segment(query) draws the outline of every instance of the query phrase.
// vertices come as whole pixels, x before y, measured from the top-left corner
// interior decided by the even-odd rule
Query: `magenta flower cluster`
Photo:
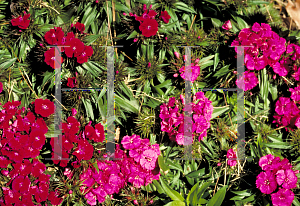
[[[274,206],[290,206],[294,199],[294,193],[290,189],[297,187],[297,178],[296,174],[300,172],[298,170],[294,171],[292,170],[292,166],[285,157],[282,161],[279,157],[275,157],[270,154],[260,158],[259,163],[260,166],[264,171],[259,174],[256,179],[256,185],[259,190],[263,193],[267,194],[271,194],[272,202]],[[277,188],[278,188],[277,192],[273,193]]]
[[[122,188],[129,183],[138,188],[150,184],[154,179],[159,180],[160,175],[158,163],[157,159],[160,154],[159,145],[157,144],[152,145],[149,143],[149,139],[142,139],[136,135],[125,136],[121,142],[122,145],[125,150],[120,149],[120,145],[116,145],[115,157],[118,160],[110,161],[107,160],[103,161],[97,161],[99,173],[94,166],[92,166],[85,170],[80,176],[80,181],[84,182],[80,189],[81,193],[85,194],[85,198],[87,199],[87,203],[91,205],[97,205],[97,199],[100,203],[104,202],[107,195],[112,195],[115,193],[119,193]],[[73,175],[70,169],[66,168],[64,175],[71,179]]]
[[[175,97],[171,97],[168,103],[160,106],[160,115],[159,115],[162,120],[161,125],[161,130],[167,132],[169,136],[172,141],[176,141],[179,145],[183,145],[192,144],[193,138],[197,135],[199,135],[198,138],[199,141],[203,139],[207,134],[207,130],[210,126],[210,120],[212,116],[213,109],[212,102],[206,98],[203,92],[197,92],[193,97],[193,102],[191,103],[192,109],[192,118],[188,119],[188,124],[192,126],[191,132],[193,133],[192,138],[187,140],[185,143],[184,132],[184,116],[183,112],[179,110],[180,105],[185,105],[185,100],[182,94],[180,98],[182,103],[179,102],[179,100],[175,100]]]
[[[189,74],[187,75],[186,76],[185,66],[182,66],[179,70],[180,75],[184,80],[188,80],[192,82],[192,83],[197,79],[200,74],[200,66],[198,65],[199,59],[196,59],[194,63],[190,63],[192,64],[187,68],[191,71],[187,73]],[[180,54],[178,52],[174,52],[174,55],[178,58],[176,59],[180,59]],[[183,58],[185,62],[186,60],[186,55],[183,55]],[[172,76],[177,77],[178,77],[178,74],[176,73]]]
[[[299,86],[294,89],[290,89],[291,93],[292,91],[291,99],[287,97],[280,97],[278,101],[276,102],[275,109],[276,115],[273,116],[275,120],[274,119],[273,123],[277,123],[277,125],[289,126],[293,127],[294,125],[300,128],[300,111],[294,101],[299,98],[299,96],[298,92],[300,88]]]
[[[272,31],[270,25],[262,23],[261,24],[255,23],[250,30],[250,28],[242,29],[238,36],[238,39],[232,42],[231,46],[253,46],[244,48],[245,54],[245,64],[248,70],[259,70],[263,69],[268,65],[272,67],[274,72],[280,76],[286,76],[290,71],[292,66],[296,60],[300,58],[300,47],[299,45],[287,43],[284,38],[279,37],[279,35]],[[241,88],[242,75],[236,82],[238,87],[242,89],[248,90],[253,88],[259,83],[254,73],[247,71],[245,74],[245,88]],[[298,72],[296,67],[294,67],[295,72]],[[235,49],[237,53],[237,48],[235,48]]]

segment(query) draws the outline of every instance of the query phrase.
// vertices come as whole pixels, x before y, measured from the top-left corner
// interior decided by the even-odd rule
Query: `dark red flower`
[[[77,82],[76,77],[71,77],[73,78],[68,78],[68,81],[67,86],[72,88],[75,87],[76,83]]]
[[[166,11],[162,11],[161,14],[160,18],[162,18],[165,23],[168,23],[170,18],[172,17],[167,13],[169,12]]]
[[[44,37],[47,43],[53,45],[57,45],[55,44],[61,43],[64,36],[64,31],[63,33],[62,28],[58,27],[55,29],[50,29],[50,31],[46,32],[45,36]]]
[[[15,178],[12,184],[12,187],[13,191],[21,193],[21,194],[26,193],[29,191],[30,184],[30,180],[29,180],[28,176],[23,176],[19,175],[19,176]]]
[[[34,130],[30,133],[30,137],[29,140],[32,145],[32,147],[40,150],[43,146],[45,143],[46,138],[44,134],[41,130]]]
[[[91,57],[93,53],[93,50],[91,46],[85,46],[83,51],[82,52],[77,58],[77,62],[81,64],[87,62],[89,57]]]
[[[11,22],[13,26],[17,26],[21,29],[27,29],[29,25],[30,21],[30,20],[27,19],[30,17],[30,14],[26,14],[26,12],[23,13],[25,14],[22,18],[21,14],[20,16],[16,18],[11,20]]]
[[[44,53],[45,59],[46,64],[50,66],[54,69],[55,69],[55,49],[53,46],[52,48]],[[61,61],[56,63],[59,65],[61,65],[61,63],[62,63],[64,59],[61,56]]]
[[[79,33],[83,33],[85,29],[85,25],[81,23],[77,22],[75,25],[75,28],[79,31],[81,32]]]
[[[62,151],[61,155],[63,156],[58,156],[61,154],[57,154],[57,159],[55,159],[54,151],[53,153],[52,151],[52,156],[53,160],[52,160],[54,164],[60,164],[61,167],[66,167],[69,161],[70,160],[63,160],[61,159],[65,159],[69,158],[69,154],[67,153],[65,152],[67,151]]]
[[[36,113],[42,115],[40,116],[46,117],[51,116],[49,115],[54,114],[54,103],[47,99],[43,100],[44,99],[36,99],[35,102],[35,111]]]
[[[103,125],[100,123],[99,123],[95,125],[95,131],[97,138],[94,139],[95,142],[103,142],[105,138],[104,129]]]
[[[148,37],[153,36],[157,33],[158,29],[158,24],[156,20],[152,19],[147,19],[143,21],[139,27],[140,30],[145,37]]]
[[[78,39],[76,38],[71,39],[68,43],[67,41],[65,45],[69,47],[65,47],[65,53],[67,56],[68,57],[72,58],[74,53],[74,57],[78,57],[83,52],[85,47],[83,42],[82,42]]]
[[[3,90],[3,85],[1,81],[0,84],[0,94]]]
[[[79,161],[84,160],[90,160],[92,158],[94,149],[93,150],[93,146],[86,140],[81,140],[78,142],[78,146],[77,148],[74,152],[73,154],[77,157]]]
[[[59,192],[57,191],[53,192],[55,191],[51,191],[48,197],[48,201],[49,199],[52,205],[60,205],[63,200],[63,199],[59,197]]]

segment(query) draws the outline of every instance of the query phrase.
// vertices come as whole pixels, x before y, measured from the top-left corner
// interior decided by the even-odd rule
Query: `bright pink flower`
[[[293,170],[289,169],[285,170],[281,170],[277,171],[276,176],[276,180],[279,185],[282,185],[282,187],[288,189],[292,189],[296,187],[297,181],[297,177],[294,172]]]
[[[91,46],[84,46],[84,50],[82,52],[77,58],[77,62],[81,64],[82,64],[88,61],[88,58],[92,56],[93,54],[93,50]]]
[[[154,150],[150,149],[145,151],[142,154],[142,158],[140,159],[140,163],[143,168],[149,170],[153,170],[155,167],[155,163],[157,159],[157,155]]]
[[[156,35],[156,34],[158,30],[158,24],[156,20],[152,19],[147,19],[143,21],[139,27],[140,30],[145,37],[148,37]]]
[[[11,22],[13,26],[17,26],[21,29],[27,29],[30,23],[30,20],[27,19],[30,17],[30,14],[26,14],[26,12],[23,13],[25,14],[22,18],[21,14],[20,16],[16,18],[11,20]]]
[[[74,108],[71,109],[72,113],[72,116],[75,116],[77,114],[77,110]]]
[[[138,205],[138,201],[136,200],[133,201],[135,205]]]
[[[194,63],[192,63],[190,68],[188,69],[192,68],[191,69],[188,73],[190,74],[188,75],[186,75],[185,66],[181,67],[179,70],[180,74],[181,73],[180,75],[183,79],[191,81],[193,83],[198,77],[200,73],[200,67],[198,66],[194,66]]]
[[[161,14],[160,18],[162,18],[164,22],[165,23],[169,23],[169,20],[171,17],[168,13],[167,11],[162,11]]]
[[[55,106],[54,108],[54,103],[47,99],[43,100],[44,99],[36,99],[35,102],[35,111],[36,113],[42,115],[40,116],[46,117],[51,116],[49,115],[54,114],[55,110],[54,112]]]
[[[298,87],[293,88],[295,89],[291,88],[289,90],[291,93],[291,99],[293,99],[295,101],[300,101],[300,86],[296,86]]]
[[[66,42],[65,46],[66,45],[69,47],[65,47],[65,53],[69,58],[73,57],[74,54],[74,57],[77,57],[81,55],[85,48],[84,43],[79,40],[80,39],[74,38],[70,40],[71,41]]]
[[[240,78],[236,80],[236,83],[239,88],[245,90],[245,91],[249,90],[253,88],[258,84],[258,80],[254,73],[247,71],[245,72],[244,73],[244,82],[241,80],[243,80],[241,75]]]
[[[127,135],[123,137],[122,141],[121,142],[121,143],[125,149],[134,149],[139,147],[141,143],[141,141],[140,136],[133,134],[135,135],[129,136]]]
[[[276,63],[272,65],[274,72],[280,76],[286,76],[288,73],[288,71],[284,65],[278,62],[276,62]]]
[[[277,187],[277,183],[274,175],[273,172],[269,171],[263,172],[261,172],[256,178],[256,185],[258,189],[260,189],[261,192],[266,194],[270,194],[275,191],[275,190]]]
[[[3,90],[3,85],[1,81],[0,84],[0,94]]]
[[[60,43],[61,43],[62,40],[64,36],[64,31],[63,33],[62,28],[58,27],[55,29],[51,29],[47,32],[46,33],[44,37],[47,43],[51,45],[56,45]]]
[[[275,157],[271,154],[268,154],[268,155],[261,157],[259,161],[259,165],[262,169],[266,171],[271,169],[271,166],[273,161]]]
[[[233,149],[229,149],[227,152],[227,155],[226,155],[228,159],[227,164],[232,167],[233,165],[234,167],[237,163],[237,159],[236,161],[237,155],[236,157],[236,152],[233,151]],[[231,158],[233,159],[230,159]]]
[[[97,201],[97,199],[96,195],[95,195],[91,192],[90,192],[86,194],[85,197],[87,199],[87,203],[90,205],[96,205]]]
[[[291,206],[294,199],[294,194],[291,190],[283,189],[280,188],[277,193],[275,193],[271,194],[272,202],[273,206]]]
[[[222,28],[226,30],[230,30],[232,27],[231,21],[229,20],[227,21],[223,24]]]
[[[99,123],[95,125],[95,133],[96,137],[94,139],[95,142],[103,142],[105,138],[104,129],[103,125],[100,123]]]

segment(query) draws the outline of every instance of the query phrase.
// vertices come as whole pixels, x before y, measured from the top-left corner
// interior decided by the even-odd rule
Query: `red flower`
[[[3,90],[3,85],[1,81],[0,84],[0,94]]]
[[[79,33],[83,33],[85,29],[85,25],[81,23],[77,22],[75,25],[75,28],[79,31],[81,32]]]
[[[167,13],[169,12],[166,11],[162,11],[161,14],[160,18],[162,18],[165,23],[168,23],[170,18],[172,17]]]
[[[78,161],[85,160],[90,160],[92,158],[94,149],[93,150],[93,146],[86,140],[82,140],[78,142],[78,146],[76,150],[75,150],[73,154],[80,160]]]
[[[77,58],[77,62],[81,64],[87,62],[89,57],[91,57],[93,53],[93,50],[91,46],[85,46],[83,51]]]
[[[140,30],[145,37],[148,37],[153,36],[157,33],[158,29],[158,24],[156,20],[152,19],[147,19],[143,21],[139,27]]]
[[[59,197],[59,192],[57,191],[53,192],[55,191],[51,191],[48,197],[48,201],[49,199],[52,205],[60,205],[63,200],[63,199]]]
[[[68,78],[68,81],[67,86],[72,88],[75,87],[77,82],[76,77],[71,77],[73,78]]]
[[[65,53],[67,56],[68,57],[72,58],[74,53],[74,57],[78,57],[83,52],[85,48],[84,43],[79,40],[79,39],[74,38],[72,39],[68,42],[65,44],[69,47],[65,47]]]
[[[57,30],[53,29],[49,30],[51,31],[46,32],[45,36],[44,37],[47,43],[53,45],[55,45],[61,43],[64,36],[64,31],[63,33],[62,28],[58,27],[55,29]]]
[[[12,184],[12,188],[14,192],[26,193],[29,191],[30,184],[30,180],[29,180],[28,176],[24,176],[26,177],[19,175],[21,176],[16,177],[13,182]]]
[[[34,130],[30,133],[30,137],[29,140],[31,143],[33,148],[39,149],[40,150],[45,143],[46,138],[44,134],[41,130]]]
[[[99,123],[95,125],[95,131],[97,138],[94,139],[95,142],[103,142],[105,138],[104,132],[104,128],[102,124],[100,123]]]
[[[52,48],[44,53],[45,59],[46,64],[50,66],[54,69],[55,69],[55,49],[53,46]],[[64,59],[61,56],[61,62],[57,62],[57,64],[62,63]]]
[[[49,115],[54,114],[54,103],[47,99],[43,100],[44,99],[36,99],[35,102],[35,111],[36,113],[42,115],[40,116],[46,117],[51,116]]]
[[[16,18],[11,20],[11,22],[13,26],[17,26],[21,29],[27,29],[29,25],[30,21],[30,20],[27,19],[30,17],[30,14],[26,14],[26,12],[23,13],[25,14],[22,18],[21,14],[20,16]]]

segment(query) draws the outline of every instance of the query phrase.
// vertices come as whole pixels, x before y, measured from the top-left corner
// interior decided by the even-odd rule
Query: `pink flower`
[[[227,152],[227,157],[228,159],[227,164],[232,167],[233,165],[234,167],[237,163],[237,161],[229,158],[237,158],[236,153],[232,150],[234,149],[229,149]]]
[[[138,205],[138,201],[136,200],[133,201],[135,205]]]
[[[295,188],[297,183],[297,177],[294,172],[293,170],[289,169],[285,170],[281,170],[277,171],[276,176],[276,180],[279,185],[282,185],[283,188],[290,189]]]
[[[191,67],[189,67],[189,69],[192,68],[191,69],[188,74],[190,75],[186,75],[185,66],[181,67],[181,69],[179,69],[180,74],[181,73],[180,75],[183,79],[191,81],[193,83],[198,77],[200,73],[200,67],[198,66],[194,66],[194,62],[193,64],[192,62]]]
[[[244,73],[244,81],[243,83],[242,79],[243,81],[242,76],[238,77],[240,78],[236,80],[236,83],[239,88],[245,90],[245,91],[249,90],[253,88],[258,84],[258,80],[254,73],[252,73],[248,71],[247,71],[245,72]],[[244,82],[244,86],[243,84]]]
[[[260,158],[259,162],[259,166],[264,170],[266,170],[264,171],[270,170],[272,163],[275,157],[271,154],[264,156]]]
[[[148,66],[149,69],[151,67],[151,63],[149,61]]]
[[[227,21],[223,24],[222,28],[226,30],[230,30],[232,27],[232,25],[229,19],[228,21]]]
[[[177,76],[178,78],[178,73],[176,73],[172,76],[176,78]]]
[[[277,193],[275,193],[271,194],[272,202],[273,206],[291,206],[294,199],[294,193],[291,191],[286,189],[282,189],[280,188]]]
[[[138,38],[136,38],[132,41],[137,42],[138,40]]]
[[[127,15],[124,11],[123,15],[126,16]]]
[[[178,52],[174,52],[174,54],[178,60],[180,58],[180,54]]]
[[[74,108],[71,109],[72,113],[72,116],[75,116],[77,114],[77,110]]]
[[[144,151],[141,156],[143,157],[140,159],[140,163],[143,168],[149,170],[153,170],[155,168],[156,158],[157,160],[157,155],[154,150],[151,149]]]
[[[217,166],[221,166],[221,163],[217,163]]]
[[[291,99],[293,99],[295,101],[300,101],[300,86],[297,87],[293,89],[294,88],[290,88],[289,90],[292,94],[291,95]]]
[[[266,194],[270,194],[275,191],[275,190],[277,187],[277,185],[275,177],[273,173],[273,172],[269,171],[263,172],[261,172],[256,178],[256,186],[261,192]]]
[[[0,94],[3,90],[3,85],[1,81],[0,84]]]
[[[140,136],[136,135],[129,136],[127,135],[122,139],[121,143],[125,149],[134,149],[139,147],[141,143],[141,141]]]

